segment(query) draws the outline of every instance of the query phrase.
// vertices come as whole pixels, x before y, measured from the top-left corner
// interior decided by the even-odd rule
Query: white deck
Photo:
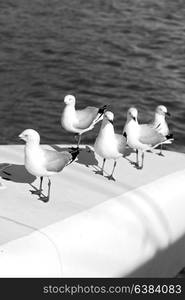
[[[52,177],[51,198],[48,203],[41,202],[37,196],[30,194],[31,184],[38,186],[39,182],[31,175],[27,173],[23,165],[23,146],[0,146],[1,170],[7,162],[14,164],[6,170],[10,176],[4,174],[0,170],[0,175],[11,180],[8,181],[0,178],[0,182],[7,187],[0,190],[0,277],[132,277],[173,277],[185,264],[185,154],[170,152],[165,152],[165,157],[161,157],[155,154],[147,153],[143,170],[137,170],[128,160],[121,158],[118,162],[115,173],[116,183],[94,173],[102,163],[101,159],[94,155],[94,152],[84,148],[80,153],[78,160],[66,168],[59,174]],[[105,164],[105,169],[109,174],[114,162],[110,161]],[[132,160],[136,160],[133,152],[128,158]],[[65,146],[56,146],[59,151]]]

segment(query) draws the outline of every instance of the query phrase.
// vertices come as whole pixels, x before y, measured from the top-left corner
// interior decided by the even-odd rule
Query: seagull
[[[75,137],[77,137],[77,148],[79,147],[81,139],[81,136],[83,133],[93,129],[96,123],[98,123],[101,119],[102,121],[104,111],[106,110],[107,106],[105,105],[100,108],[93,107],[89,106],[81,110],[76,110],[75,107],[76,100],[74,96],[72,95],[66,95],[64,99],[65,107],[62,114],[61,119],[61,124],[63,128],[67,131],[75,133]]]
[[[40,177],[40,186],[39,190],[33,191],[31,190],[32,194],[36,194],[40,196],[39,199],[45,202],[49,201],[50,193],[51,181],[49,177],[63,170],[63,168],[73,162],[79,153],[78,149],[70,152],[66,151],[59,152],[52,150],[43,149],[40,145],[40,136],[38,132],[32,129],[25,129],[18,137],[26,142],[24,153],[25,151],[24,161],[25,159],[25,166],[28,172],[37,177]],[[48,177],[48,195],[41,198],[42,190],[43,177]]]
[[[138,112],[136,108],[132,107],[128,110],[127,115],[127,120],[123,131],[123,135],[127,138],[127,143],[131,148],[136,150],[136,165],[138,169],[142,169],[143,168],[144,158],[144,152],[149,150],[153,152],[153,149],[162,144],[164,144],[171,143],[172,139],[171,136],[165,135],[167,136],[164,136],[151,126],[147,124],[138,124],[137,115],[138,117]],[[142,154],[142,162],[141,166],[139,166],[138,153],[140,150]]]
[[[113,123],[114,115],[111,111],[107,111],[104,115],[100,130],[98,135],[95,141],[94,148],[95,152],[100,156],[103,158],[103,164],[101,170],[96,172],[97,173],[101,175],[103,175],[105,163],[106,159],[113,159],[114,161],[112,172],[107,178],[110,180],[116,181],[113,175],[117,163],[117,159],[124,156],[126,145],[126,139],[123,135],[115,133]]]
[[[165,118],[167,116],[165,115],[171,116],[167,109],[164,105],[160,105],[156,107],[155,113],[154,120],[152,124],[153,129],[154,128],[160,133],[164,136],[170,135],[172,139],[173,135],[171,134],[170,133],[169,128]],[[159,155],[161,156],[165,156],[162,153],[162,143],[160,146],[160,150]]]

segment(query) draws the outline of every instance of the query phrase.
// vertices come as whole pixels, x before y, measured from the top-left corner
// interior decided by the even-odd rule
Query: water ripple
[[[156,105],[165,104],[172,113],[172,118],[168,120],[170,127],[173,131],[176,139],[170,149],[184,151],[185,99],[184,85],[185,81],[185,48],[184,44],[185,32],[185,2],[181,0],[163,0],[159,1],[151,0],[130,1],[114,0],[96,0],[92,1],[80,0],[51,0],[1,0],[0,5],[0,37],[1,41],[0,56],[0,88],[1,92],[0,109],[1,116],[0,125],[2,132],[0,144],[18,143],[17,136],[24,128],[34,128],[40,131],[42,138],[42,142],[53,143],[59,142],[72,143],[74,138],[60,127],[60,115],[64,106],[63,97],[70,92],[77,97],[79,107],[90,105],[100,106],[104,103],[111,105],[111,109],[115,114],[115,128],[121,133],[126,117],[126,111],[132,104],[139,108],[139,119],[144,122],[152,118]],[[88,133],[84,138],[84,142],[93,143],[99,127]]]

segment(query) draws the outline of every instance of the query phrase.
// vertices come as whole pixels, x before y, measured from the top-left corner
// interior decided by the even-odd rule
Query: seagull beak
[[[136,121],[136,117],[132,116],[132,118],[135,122]]]
[[[23,137],[21,133],[18,137],[20,138],[18,139],[22,139]]]
[[[167,111],[166,115],[170,116],[172,115],[168,112]]]
[[[109,120],[109,121],[113,126],[113,120]]]

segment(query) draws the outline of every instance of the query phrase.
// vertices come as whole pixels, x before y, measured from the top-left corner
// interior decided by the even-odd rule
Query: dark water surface
[[[164,104],[172,114],[169,123],[176,139],[171,149],[185,152],[185,135],[184,131],[185,123],[185,1],[173,0],[66,0],[0,0],[0,144],[18,144],[17,136],[23,129],[32,128],[40,131],[42,143],[73,143],[73,136],[65,132],[60,125],[60,117],[63,107],[63,99],[65,95],[70,93],[74,94],[77,98],[79,108],[90,105],[110,104],[115,116],[116,131],[121,132],[126,118],[126,111],[131,105],[135,105],[140,110],[139,120],[143,122],[151,119],[156,105]],[[99,127],[83,136],[84,142],[93,143]]]

